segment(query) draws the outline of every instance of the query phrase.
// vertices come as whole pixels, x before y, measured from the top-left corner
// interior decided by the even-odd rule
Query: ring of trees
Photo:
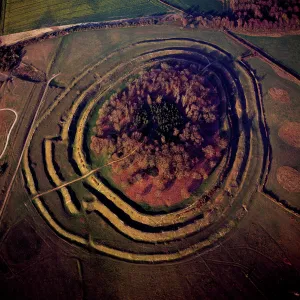
[[[167,66],[175,62],[195,67],[198,73],[205,76],[216,89],[223,112],[220,117],[221,130],[227,131],[228,145],[226,153],[208,178],[204,189],[193,195],[184,204],[166,211],[147,210],[127,197],[105,180],[101,173],[88,176],[82,181],[88,195],[73,205],[69,202],[81,198],[70,188],[58,191],[66,213],[76,216],[82,212],[97,213],[120,233],[132,242],[147,243],[150,250],[145,252],[128,250],[125,246],[104,244],[97,239],[86,238],[74,230],[70,231],[59,218],[44,202],[44,196],[33,199],[36,207],[53,229],[62,237],[81,245],[92,247],[104,254],[126,260],[141,262],[161,262],[177,260],[190,255],[210,246],[230,231],[245,214],[244,205],[249,208],[251,195],[256,189],[256,184],[263,180],[264,156],[265,149],[259,127],[262,112],[259,106],[256,83],[252,80],[248,69],[238,61],[234,61],[230,55],[221,49],[209,43],[186,39],[173,39],[144,41],[114,52],[104,59],[83,72],[56,100],[44,115],[36,126],[45,123],[54,110],[58,112],[63,100],[72,102],[72,106],[64,118],[59,136],[54,136],[50,132],[48,136],[36,137],[26,151],[24,159],[24,173],[29,193],[34,196],[40,192],[35,171],[30,165],[30,150],[40,139],[42,154],[45,158],[47,180],[55,187],[65,179],[57,174],[65,162],[60,161],[55,154],[56,148],[52,143],[66,145],[68,162],[78,176],[85,175],[93,169],[93,159],[89,148],[91,121],[102,105],[121,87],[144,72],[160,65]],[[89,78],[90,85],[82,90],[81,94],[72,93],[73,88]],[[108,71],[95,79],[92,75],[105,66]],[[243,85],[252,86],[252,89],[243,89]],[[257,156],[256,162],[250,159]],[[37,130],[34,135],[39,135]]]

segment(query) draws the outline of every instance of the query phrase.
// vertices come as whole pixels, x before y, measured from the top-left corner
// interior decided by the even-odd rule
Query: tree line
[[[249,32],[282,32],[295,31],[300,29],[300,0],[234,0],[231,8],[231,12],[227,12],[220,15],[211,15],[203,14],[198,16],[190,15],[183,16],[181,21],[183,26],[212,28],[217,29],[227,28],[233,30]]]

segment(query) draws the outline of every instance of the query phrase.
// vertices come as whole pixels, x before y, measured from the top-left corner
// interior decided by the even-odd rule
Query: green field
[[[254,36],[240,35],[241,37],[257,46],[265,51],[273,57],[288,67],[296,71],[300,74],[300,63],[299,59],[300,47],[300,36],[291,35],[291,36],[274,37],[260,36]]]
[[[189,11],[193,13],[208,12],[222,12],[224,9],[223,5],[221,1],[222,0],[169,0],[165,2],[167,2],[173,5],[186,11]]]
[[[268,125],[270,128],[270,140],[272,148],[272,156],[271,167],[268,180],[266,185],[266,189],[276,195],[279,199],[288,201],[288,203],[294,207],[299,208],[299,194],[289,192],[282,187],[278,182],[276,178],[276,172],[279,167],[284,166],[289,166],[299,171],[299,166],[300,156],[299,149],[287,144],[278,136],[278,132],[281,126],[287,121],[294,122],[298,122],[300,113],[299,96],[300,89],[298,85],[286,79],[279,77],[270,66],[262,62],[256,58],[251,58],[248,61],[262,79],[262,90],[264,97],[264,103]],[[273,100],[267,92],[272,88],[279,88],[289,92],[290,103],[281,103]]]
[[[79,1],[73,0],[64,1],[54,0],[49,1],[29,0],[24,1],[20,0],[7,0],[5,6],[5,15],[1,24],[2,28],[0,28],[3,34],[7,34],[29,30],[43,27],[83,22],[89,22],[104,21],[153,15],[165,13],[170,9],[157,1],[137,0],[126,0],[122,1],[118,0],[104,0],[106,1],[88,0]]]

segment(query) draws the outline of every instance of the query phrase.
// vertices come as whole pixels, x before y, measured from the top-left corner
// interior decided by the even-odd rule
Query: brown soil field
[[[276,173],[277,180],[281,186],[285,189],[290,192],[300,192],[300,172],[299,172],[293,168],[286,166],[282,166],[277,169],[277,175]]]
[[[26,48],[26,52],[22,62],[26,63],[31,64],[41,71],[45,72],[47,71],[47,67],[56,48],[59,43],[60,39],[50,39],[39,43],[28,45]]]
[[[276,87],[269,89],[268,93],[272,98],[274,101],[282,103],[288,103],[292,102],[290,100],[289,93],[285,90],[278,88],[274,88]]]
[[[300,123],[296,122],[285,122],[279,130],[278,135],[283,141],[292,146],[298,148],[300,148]]]
[[[0,108],[11,108],[20,111],[23,109],[24,103],[23,96],[28,95],[33,84],[31,82],[22,80],[18,78],[14,78],[12,83],[7,83],[7,82],[2,85],[0,92]]]

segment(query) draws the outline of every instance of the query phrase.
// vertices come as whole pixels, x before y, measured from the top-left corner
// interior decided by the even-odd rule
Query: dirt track
[[[15,110],[8,108],[2,108],[4,109],[0,109],[0,111],[9,111],[13,113],[14,113],[15,117],[15,118],[12,125],[11,126],[7,135],[7,139],[6,140],[5,145],[1,154],[0,155],[0,160],[3,157],[6,151],[7,147],[9,143],[10,138],[12,131],[13,130],[16,123],[18,119],[18,114]]]
[[[0,210],[0,224],[1,224],[3,213],[8,201],[12,187],[13,187],[14,181],[18,173],[23,157],[26,147],[26,145],[29,141],[32,129],[34,126],[38,116],[41,108],[44,102],[44,99],[46,95],[49,85],[52,80],[60,74],[55,74],[47,81],[43,94],[41,98],[35,114],[27,134],[26,139],[23,146],[22,151],[19,158],[16,169],[11,180],[6,192],[6,194],[1,207]]]

